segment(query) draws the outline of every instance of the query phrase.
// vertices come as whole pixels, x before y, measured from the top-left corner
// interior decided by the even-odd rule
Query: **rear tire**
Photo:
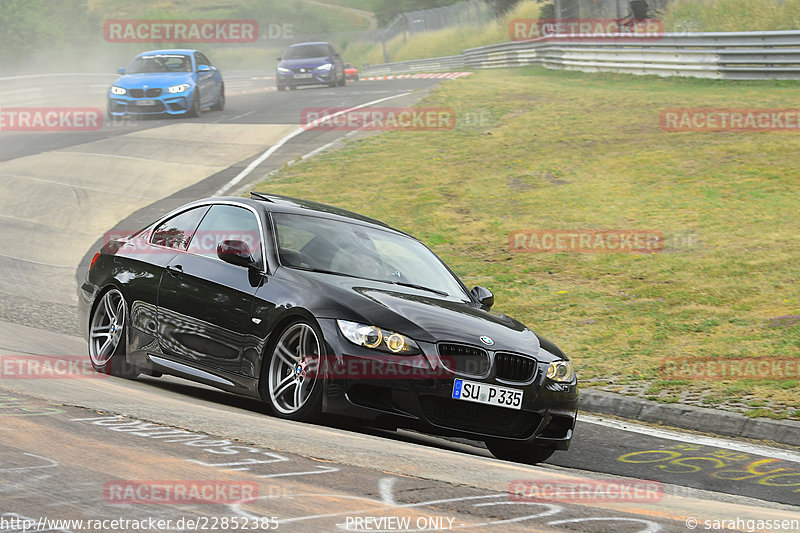
[[[128,378],[135,378],[140,373],[137,368],[126,361],[126,328],[127,306],[124,297],[118,289],[110,289],[102,295],[93,309],[89,324],[89,357],[94,370],[101,373]]]
[[[553,446],[547,446],[541,447],[528,444],[513,444],[502,441],[487,441],[486,444],[488,449],[496,458],[509,461],[533,465],[546,461],[557,449]]]

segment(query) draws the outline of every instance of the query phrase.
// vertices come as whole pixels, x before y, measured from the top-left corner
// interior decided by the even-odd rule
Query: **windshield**
[[[420,242],[409,237],[357,224],[310,216],[277,213],[273,215],[278,239],[278,245],[281,264],[293,268],[321,271],[337,274],[404,285],[411,285],[459,298],[468,298],[461,284],[435,255]]]
[[[177,55],[148,55],[135,58],[129,67],[125,72],[129,74],[146,73],[173,72],[192,72],[190,56]]]
[[[320,44],[311,45],[293,46],[287,49],[283,57],[285,59],[303,59],[323,57],[327,57],[329,53],[328,45]]]

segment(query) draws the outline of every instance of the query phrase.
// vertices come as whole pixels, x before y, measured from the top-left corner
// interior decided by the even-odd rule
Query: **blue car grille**
[[[148,105],[144,106],[140,105],[134,105],[136,102],[132,102],[127,108],[128,112],[133,113],[160,113],[165,111],[165,107],[162,102],[158,101],[153,105]]]
[[[136,98],[140,98],[144,97],[153,98],[161,96],[163,90],[159,88],[152,88],[147,90],[139,89],[129,89],[129,93],[131,97]]]

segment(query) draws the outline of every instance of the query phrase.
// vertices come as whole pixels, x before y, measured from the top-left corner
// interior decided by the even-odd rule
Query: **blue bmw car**
[[[287,48],[283,56],[278,58],[279,62],[276,71],[276,83],[278,91],[284,91],[287,87],[292,90],[301,85],[314,85],[325,84],[331,87],[344,86],[346,82],[344,63],[341,57],[329,43],[323,42],[308,42],[293,45]]]
[[[110,118],[132,115],[183,115],[194,117],[201,115],[206,109],[223,110],[225,103],[225,89],[221,73],[202,52],[196,50],[180,49],[147,51],[135,57],[127,69],[122,68],[118,71],[122,75],[110,88],[108,94],[108,114]]]

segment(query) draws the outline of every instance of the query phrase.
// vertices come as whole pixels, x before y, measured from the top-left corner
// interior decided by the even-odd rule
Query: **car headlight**
[[[117,95],[124,95],[127,93],[126,89],[116,86],[112,86],[110,90],[112,94]]]
[[[368,348],[396,354],[406,355],[420,353],[419,347],[413,340],[405,336],[395,332],[379,328],[375,326],[362,324],[343,320],[337,320],[337,324],[340,331],[344,337],[354,344]]]
[[[330,63],[326,63],[317,67],[318,70],[331,70],[334,66],[334,65]]]
[[[190,87],[190,84],[181,84],[179,85],[173,86],[168,88],[166,92],[173,94],[179,93],[187,91]]]
[[[547,378],[553,381],[564,383],[571,383],[575,378],[575,373],[570,361],[563,360],[550,363],[547,372]]]
[[[287,68],[282,67],[278,66],[280,67],[277,67],[277,71],[283,73],[291,73],[291,70]]]

